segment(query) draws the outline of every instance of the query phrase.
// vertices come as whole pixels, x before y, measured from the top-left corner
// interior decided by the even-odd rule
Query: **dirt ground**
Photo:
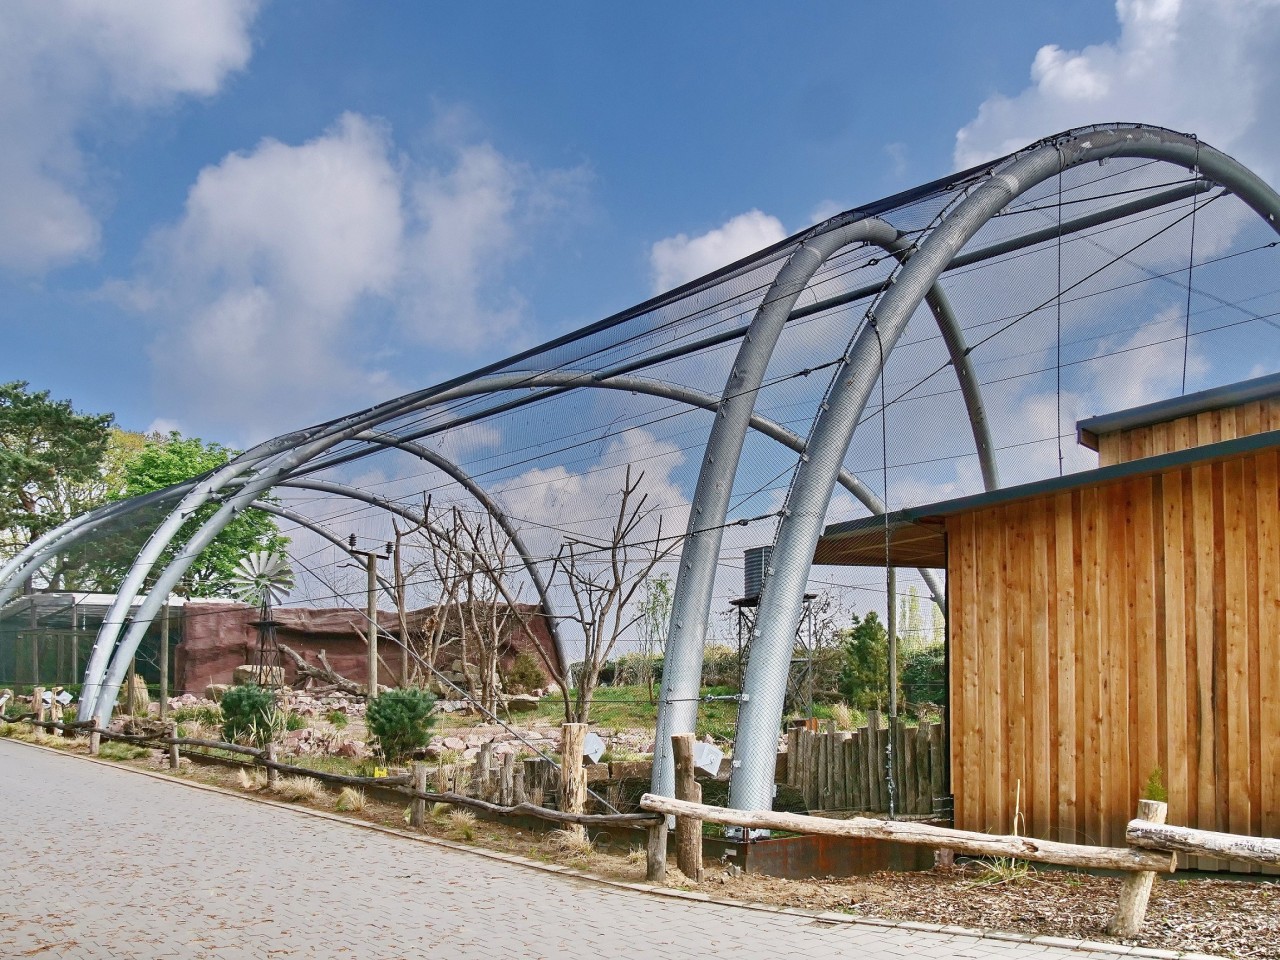
[[[918,873],[879,873],[864,877],[800,881],[741,874],[708,864],[703,890],[739,900],[892,920],[904,920],[1112,942],[1176,951],[1207,953],[1226,957],[1280,959],[1280,882],[1272,880],[1215,879],[1189,874],[1157,879],[1144,928],[1138,937],[1121,940],[1105,935],[1105,925],[1116,902],[1120,879],[1064,871],[1019,869],[998,872],[977,863],[956,868]],[[636,882],[643,880],[644,856],[638,846],[627,855],[585,850],[558,833],[533,833],[436,809],[424,829],[429,835],[579,868],[607,878]],[[185,762],[177,777],[270,796],[262,786],[246,791],[236,769]],[[368,799],[362,811],[345,811],[345,815],[405,830],[407,807]],[[168,774],[165,758],[151,756],[122,763]],[[328,791],[304,805],[332,812],[337,793]],[[667,885],[689,890],[688,881],[672,868]],[[62,741],[58,748],[85,754],[86,747]]]

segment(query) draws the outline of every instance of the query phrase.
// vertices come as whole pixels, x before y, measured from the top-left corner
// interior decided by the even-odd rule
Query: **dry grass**
[[[449,825],[454,834],[467,841],[473,840],[475,836],[476,816],[469,811],[465,810],[453,810],[448,815]]]
[[[647,851],[645,847],[639,846],[632,846],[625,858],[625,862],[632,865],[647,864]]]
[[[854,717],[853,712],[847,704],[841,702],[834,704],[831,708],[831,716],[835,723],[838,730],[845,731],[850,731],[854,729]]]
[[[335,804],[335,810],[342,812],[356,812],[361,811],[365,808],[366,800],[363,790],[348,786],[341,790]]]
[[[259,791],[267,787],[267,776],[266,771],[259,769],[250,770],[243,768],[237,770],[237,781],[242,789],[249,791]]]
[[[295,802],[300,801],[317,801],[325,794],[322,784],[314,778],[305,776],[290,776],[281,778],[273,785],[272,790],[286,800]]]
[[[446,819],[453,808],[450,804],[444,803],[435,803],[431,806],[430,815],[432,819],[438,822],[442,822]]]
[[[582,828],[571,828],[550,831],[547,836],[546,843],[561,859],[576,861],[584,860],[594,852],[593,845]]]

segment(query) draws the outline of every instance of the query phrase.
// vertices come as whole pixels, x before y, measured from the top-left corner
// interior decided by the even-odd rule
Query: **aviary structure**
[[[695,729],[703,651],[717,600],[733,596],[741,548],[773,542],[741,700],[730,801],[740,808],[769,808],[787,672],[815,548],[825,523],[1091,467],[1094,462],[1068,442],[1076,418],[1273,371],[1280,356],[1280,286],[1274,282],[1280,196],[1258,176],[1192,135],[1141,125],[1109,124],[1063,132],[996,161],[840,214],[725,268],[563,337],[457,379],[256,445],[219,470],[178,487],[77,517],[34,543],[0,568],[0,603],[59,555],[134,536],[137,548],[94,646],[85,676],[81,718],[107,718],[139,638],[194,559],[234,515],[273,491],[304,531],[338,523],[384,537],[390,509],[404,513],[425,490],[496,517],[522,559],[510,575],[526,583],[543,608],[566,663],[576,640],[555,615],[560,592],[550,563],[564,537],[603,542],[624,466],[639,465],[653,506],[684,527],[660,698],[654,790],[672,793],[671,734]],[[885,603],[882,582],[832,584],[865,606]],[[925,570],[923,588],[945,609],[944,584]],[[208,520],[177,537],[197,508],[214,506]],[[148,596],[128,623],[125,615],[145,587]]]

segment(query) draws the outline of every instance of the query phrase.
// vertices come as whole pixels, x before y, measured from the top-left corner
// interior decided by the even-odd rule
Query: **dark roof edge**
[[[1093,469],[921,506],[905,508],[888,514],[890,523],[917,523],[1024,499],[1068,491],[1082,487],[1159,473],[1166,470],[1215,461],[1280,447],[1280,430],[1275,430]],[[881,514],[831,525],[824,530],[823,537],[852,533],[883,526],[886,521]]]
[[[1117,412],[1077,421],[1077,439],[1080,444],[1094,450],[1098,449],[1099,435],[1145,426],[1280,395],[1280,372],[1175,398],[1163,400]]]

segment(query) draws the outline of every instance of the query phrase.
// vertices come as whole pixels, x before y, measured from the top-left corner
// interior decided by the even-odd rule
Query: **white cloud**
[[[650,253],[654,292],[663,292],[715,270],[783,239],[787,235],[779,219],[755,209],[734,217],[719,227],[694,237],[681,233],[653,243]]]
[[[386,376],[366,367],[344,347],[350,313],[360,297],[390,294],[398,276],[403,232],[400,177],[391,160],[386,131],[360,117],[347,114],[326,134],[297,147],[266,139],[250,154],[234,154],[201,172],[188,197],[182,219],[152,236],[142,278],[132,289],[135,305],[148,305],[162,325],[151,350],[164,396],[184,417],[258,436],[275,426],[300,425],[312,411],[330,408],[329,400],[365,398]]]
[[[399,392],[387,367],[401,349],[431,344],[451,351],[505,353],[526,334],[526,310],[506,282],[505,271],[525,249],[517,235],[570,197],[578,172],[539,172],[509,160],[488,144],[448,144],[452,167],[417,166],[396,148],[389,127],[356,114],[345,114],[324,134],[297,146],[267,138],[251,151],[233,154],[199,174],[177,223],[154,232],[138,278],[111,291],[158,322],[152,352],[163,399],[185,420],[232,433],[242,443]]]
[[[1042,136],[1094,122],[1127,121],[1153,123],[1192,133],[1268,175],[1278,171],[1274,157],[1280,138],[1273,122],[1273,106],[1280,91],[1280,63],[1273,54],[1280,36],[1280,0],[1219,0],[1210,3],[1175,0],[1116,0],[1120,34],[1116,40],[1074,51],[1050,44],[1038,50],[1031,68],[1031,85],[1015,96],[994,95],[981,105],[977,117],[957,133],[955,155],[957,166],[967,167],[1018,149]]]
[[[86,130],[103,128],[112,108],[133,111],[162,107],[183,96],[213,96],[229,74],[245,67],[252,51],[248,30],[257,12],[258,0],[212,0],[199,4],[179,4],[161,0],[13,0],[0,6],[0,226],[0,267],[34,274],[93,255],[100,239],[99,213],[92,201],[94,170],[79,142]]]

